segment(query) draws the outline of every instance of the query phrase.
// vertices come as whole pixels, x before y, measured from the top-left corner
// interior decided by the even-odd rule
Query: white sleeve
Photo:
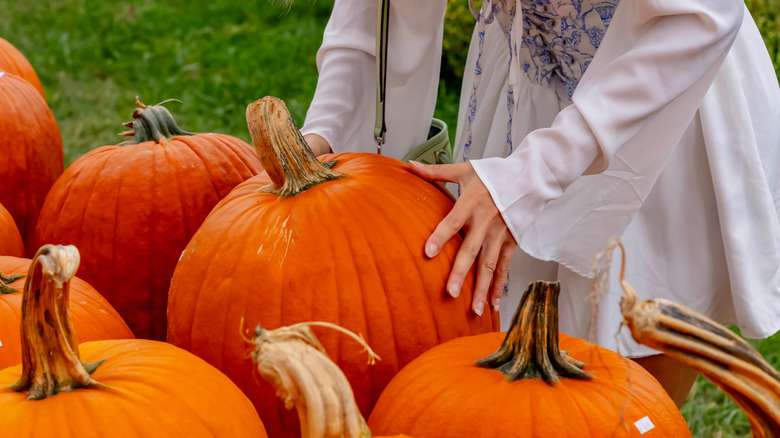
[[[510,230],[518,242],[525,231],[543,209],[546,202],[559,197],[572,182],[583,174],[599,173],[606,169],[621,147],[637,136],[652,133],[657,140],[654,147],[642,149],[643,158],[661,166],[688,127],[738,33],[745,9],[744,4],[737,0],[624,0],[619,5],[604,40],[573,95],[573,104],[561,111],[550,128],[537,130],[529,134],[510,157],[470,161],[480,178],[485,183]]]
[[[304,134],[315,133],[327,140],[334,152],[377,152],[373,137],[376,100],[376,66],[375,62],[376,0],[336,0],[317,55],[319,77],[316,90],[302,130]],[[440,64],[445,0],[391,0],[389,23],[386,124],[388,129],[383,154],[400,159],[415,145],[423,142],[426,138],[435,106]]]

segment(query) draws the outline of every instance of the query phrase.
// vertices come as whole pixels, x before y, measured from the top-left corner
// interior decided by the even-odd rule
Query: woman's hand
[[[466,230],[466,235],[456,257],[447,285],[447,291],[454,297],[458,296],[464,280],[475,261],[478,260],[477,274],[472,306],[474,313],[482,315],[489,290],[492,304],[497,310],[507,279],[511,260],[517,245],[486,187],[478,177],[470,163],[463,163],[447,165],[425,165],[411,161],[410,166],[414,173],[428,180],[453,182],[460,185],[461,193],[450,213],[441,221],[426,243],[425,252],[428,257],[434,257],[448,240],[462,229]]]
[[[320,136],[316,134],[308,134],[304,136],[304,139],[316,157],[324,154],[331,153],[331,149],[329,143],[325,139]]]

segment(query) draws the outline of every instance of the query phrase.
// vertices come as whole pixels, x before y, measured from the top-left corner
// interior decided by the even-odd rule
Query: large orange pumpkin
[[[242,318],[247,325],[273,328],[305,321],[328,321],[364,335],[383,360],[372,368],[354,354],[342,354],[342,340],[331,333],[317,333],[323,347],[347,375],[362,413],[367,415],[384,387],[401,368],[430,347],[459,336],[487,332],[498,328],[497,313],[490,312],[479,318],[471,312],[473,273],[466,280],[462,297],[451,299],[444,289],[461,238],[452,239],[437,257],[429,260],[423,253],[425,241],[454,203],[437,185],[423,180],[411,173],[406,163],[373,154],[325,155],[321,159],[331,163],[324,167],[309,150],[280,100],[267,98],[249,107],[250,131],[268,174],[258,175],[238,186],[214,209],[188,245],[174,273],[169,300],[169,341],[194,353],[220,368],[250,396],[272,437],[297,436],[298,421],[293,414],[279,420],[283,408],[268,385],[256,385],[251,364],[246,361],[247,347],[239,333]],[[251,126],[259,119],[267,123],[260,138]]]
[[[45,93],[40,81],[34,69],[24,55],[9,42],[0,37],[0,70],[2,70],[20,77],[31,84],[40,94],[45,99]]]
[[[258,438],[266,437],[262,424],[251,403],[230,380],[204,361],[178,348],[162,342],[143,340],[94,341],[79,345],[73,336],[74,331],[67,305],[71,278],[79,264],[79,254],[75,248],[46,245],[35,255],[30,268],[31,276],[25,285],[20,338],[24,340],[22,365],[0,370],[0,435],[14,438],[45,437],[69,438],[74,437],[235,437]]]
[[[488,436],[537,438],[562,437],[624,437],[633,436],[682,437],[691,436],[685,420],[663,388],[650,374],[634,362],[613,352],[581,340],[558,333],[557,301],[559,290],[558,283],[536,282],[529,287],[507,333],[493,333],[457,339],[431,349],[402,370],[385,389],[368,421],[371,430],[378,434],[405,433],[419,438]]]
[[[0,141],[0,149],[4,155],[0,163],[0,202],[13,216],[25,244],[29,246],[42,205],[51,186],[63,171],[64,161],[62,142],[57,122],[44,100],[34,87],[19,77],[0,70]]]
[[[193,134],[180,130],[168,110],[161,106],[146,106],[140,103],[133,115],[134,143],[98,148],[77,159],[55,183],[46,199],[36,232],[36,242],[40,245],[48,243],[77,245],[85,258],[79,276],[98,289],[120,313],[137,337],[164,340],[166,335],[166,310],[169,285],[176,263],[187,243],[214,205],[236,185],[260,171],[261,166],[252,149],[238,138],[220,134]]]
[[[70,307],[74,325],[77,331],[77,340],[81,342],[111,339],[126,339],[133,338],[133,334],[114,308],[94,289],[85,281],[74,277],[71,283],[69,308]],[[22,308],[22,288],[31,263],[30,259],[7,256],[0,256],[0,274],[7,280],[0,289],[0,360],[0,369],[21,363],[21,341],[19,337],[19,326]]]
[[[24,257],[25,253],[23,241],[13,218],[6,208],[0,204],[0,255],[19,257]]]

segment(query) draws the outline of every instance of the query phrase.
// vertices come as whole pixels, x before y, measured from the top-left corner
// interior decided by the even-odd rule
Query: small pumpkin
[[[79,254],[75,248],[46,245],[33,258],[24,291],[21,336],[24,341],[22,364],[0,371],[0,420],[2,435],[18,438],[55,436],[61,438],[92,436],[183,437],[236,437],[261,438],[266,436],[261,422],[248,399],[226,377],[197,357],[166,343],[143,340],[95,341],[77,345],[67,305],[71,278],[78,266]]]
[[[133,141],[119,145],[98,147],[76,160],[54,184],[42,209],[35,237],[38,245],[49,243],[77,245],[84,256],[80,276],[99,290],[120,313],[137,337],[164,340],[166,335],[166,313],[168,289],[175,266],[187,243],[214,205],[237,184],[262,170],[260,164],[250,147],[240,139],[222,134],[194,134],[181,130],[164,106],[147,106],[138,101],[133,115],[134,121],[126,124],[133,129],[123,134],[135,137]]]
[[[364,334],[384,360],[372,368],[353,355],[343,355],[342,340],[330,333],[317,333],[322,345],[347,376],[364,417],[370,412],[382,389],[401,368],[430,347],[459,336],[487,332],[498,328],[497,313],[490,311],[480,318],[471,312],[472,272],[465,280],[462,297],[452,299],[444,288],[461,239],[451,239],[436,258],[428,259],[423,252],[425,241],[454,204],[441,187],[419,178],[403,162],[374,154],[345,154],[316,157],[309,150],[281,100],[268,97],[249,106],[247,113],[250,132],[266,172],[242,183],[217,205],[187,246],[172,279],[169,300],[169,341],[202,357],[225,372],[250,396],[272,437],[297,437],[298,421],[292,416],[277,416],[282,409],[269,385],[254,385],[252,367],[245,359],[246,346],[237,335],[242,319],[249,324],[272,328],[313,320],[330,322]]]
[[[53,115],[43,98],[33,86],[23,79],[0,69],[0,148],[3,152],[4,159],[0,160],[0,202],[12,215],[28,251],[34,251],[30,245],[41,207],[49,190],[63,171],[64,163],[63,147],[59,128]]]
[[[690,437],[685,420],[660,384],[646,371],[634,362],[613,352],[579,339],[558,333],[557,301],[560,288],[559,283],[537,282],[529,286],[506,334],[494,333],[456,339],[429,350],[402,370],[385,389],[368,421],[371,430],[379,434],[404,433],[420,438],[483,436],[520,437],[614,437],[639,436],[643,428],[652,428],[655,436]]]
[[[0,369],[21,363],[22,351],[22,343],[19,337],[19,326],[21,318],[23,296],[21,289],[25,282],[31,262],[30,259],[7,256],[0,256],[0,345]],[[69,306],[78,342],[112,339],[132,339],[133,334],[114,308],[93,288],[81,279],[74,277],[71,281]]]
[[[45,99],[45,94],[41,83],[33,67],[22,53],[6,40],[0,37],[0,69],[23,79],[32,85],[40,94]]]
[[[0,203],[0,255],[19,257],[24,257],[25,253],[24,244],[13,217]]]

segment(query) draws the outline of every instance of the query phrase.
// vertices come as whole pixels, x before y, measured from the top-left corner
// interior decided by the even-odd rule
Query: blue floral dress
[[[687,128],[663,166],[643,167],[666,141],[650,132],[622,149],[605,172],[579,177],[562,195],[549,201],[517,242],[521,249],[514,254],[506,296],[501,300],[502,327],[508,323],[527,284],[535,280],[560,280],[563,289],[560,298],[561,332],[585,338],[632,357],[656,353],[634,342],[627,330],[620,331],[620,287],[614,282],[597,307],[587,298],[591,290],[590,263],[582,260],[604,247],[597,244],[611,235],[620,236],[629,253],[629,281],[648,298],[665,298],[680,302],[723,323],[739,325],[750,336],[762,337],[772,333],[778,324],[775,317],[754,317],[766,311],[741,303],[748,288],[735,284],[737,269],[726,237],[733,233],[733,217],[726,222],[719,204],[738,199],[724,195],[729,185],[723,176],[710,169],[712,147],[726,147],[712,140],[724,136],[711,130],[721,124],[708,115],[697,112],[691,122],[682,122]],[[495,200],[514,199],[504,185],[490,185],[513,178],[505,173],[495,177],[501,166],[491,157],[521,157],[530,137],[557,124],[561,129],[559,114],[578,99],[576,91],[584,76],[593,84],[604,72],[603,63],[595,70],[590,67],[607,37],[613,51],[622,44],[622,34],[608,33],[621,19],[619,33],[629,28],[616,0],[484,0],[481,11],[472,11],[477,19],[465,73],[455,141],[455,157],[461,161],[470,161]],[[621,99],[603,100],[623,107],[628,114],[654,96],[642,93],[665,93],[663,80],[654,89],[641,90],[642,81],[654,81],[657,65],[640,63],[622,79],[637,82],[637,90],[624,89]],[[758,55],[745,48],[753,44],[757,33],[750,22],[736,43],[729,69]],[[507,184],[518,184],[517,197],[523,197],[524,184],[539,184],[538,173],[532,172]],[[568,130],[569,140],[592,134],[587,126],[577,125]],[[578,158],[560,154],[554,164],[563,167]],[[708,108],[722,108],[714,94],[707,96]],[[600,139],[610,140],[621,133],[602,130]],[[524,175],[523,160],[517,160],[516,175]],[[509,224],[507,205],[496,203]],[[627,10],[652,7],[637,1]],[[587,104],[602,100],[600,95],[589,95]],[[760,111],[761,106],[756,104],[741,112]],[[765,229],[778,228],[767,220]],[[589,106],[576,104],[578,112]]]

